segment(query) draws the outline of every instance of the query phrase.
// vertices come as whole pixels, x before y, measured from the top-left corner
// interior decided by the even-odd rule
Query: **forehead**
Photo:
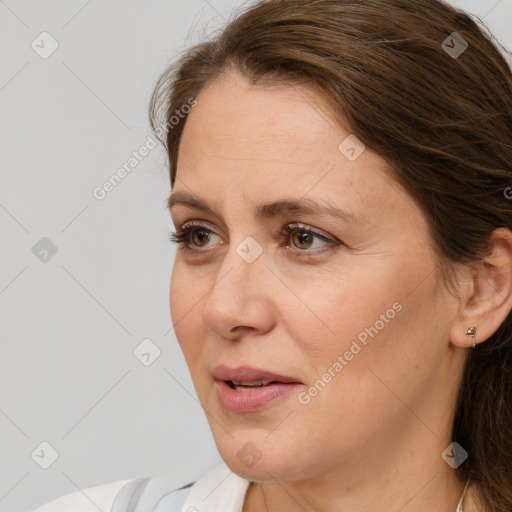
[[[178,156],[176,189],[185,190],[199,196],[213,198],[222,204],[244,196],[255,202],[275,200],[285,195],[299,198],[307,195],[325,198],[347,210],[372,216],[384,214],[391,200],[403,198],[405,194],[390,177],[384,160],[368,148],[364,148],[356,159],[350,160],[341,149],[352,132],[333,119],[329,106],[321,96],[310,88],[294,85],[252,86],[240,75],[226,74],[203,90],[197,97],[197,103],[186,120]]]
[[[230,72],[224,74],[203,90],[196,99],[198,103],[188,116],[181,143],[185,146],[188,138],[202,136],[201,150],[210,149],[212,145],[219,147],[235,156],[238,151],[242,151],[245,158],[251,150],[260,157],[279,151],[282,156],[292,157],[299,148],[304,148],[302,152],[318,157],[313,150],[322,139],[325,145],[330,143],[329,137],[334,136],[333,143],[344,133],[332,118],[328,106],[320,95],[308,87],[289,84],[261,85],[250,85],[242,75]]]

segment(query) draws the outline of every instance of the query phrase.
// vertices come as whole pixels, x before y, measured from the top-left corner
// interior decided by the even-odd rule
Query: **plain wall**
[[[243,4],[233,0],[69,0],[65,1],[7,0],[0,2],[0,146],[0,221],[2,237],[0,269],[1,347],[0,370],[0,512],[21,512],[80,488],[140,476],[169,474],[178,485],[191,481],[221,461],[171,326],[168,292],[174,253],[167,236],[173,227],[165,205],[170,190],[165,155],[158,146],[134,166],[128,160],[148,139],[147,105],[154,82],[170,59],[223,23],[232,8]],[[497,38],[512,49],[512,0],[451,2],[483,17]],[[125,163],[131,170],[103,199],[97,199],[92,192],[105,183]],[[133,352],[147,338],[140,350],[152,354],[157,346],[161,355],[146,367]],[[46,470],[42,466],[51,462],[52,449],[40,443],[49,443],[59,456]],[[58,42],[58,49],[47,57],[54,41]]]

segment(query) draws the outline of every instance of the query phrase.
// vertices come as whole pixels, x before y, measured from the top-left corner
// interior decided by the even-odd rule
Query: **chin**
[[[295,448],[281,445],[281,449],[278,449],[267,441],[266,446],[261,446],[265,443],[261,440],[250,441],[251,436],[247,436],[247,442],[242,442],[232,439],[234,438],[225,439],[226,444],[221,446],[217,445],[220,455],[232,472],[247,480],[261,482],[277,480],[286,480],[297,477],[304,476],[305,471],[303,466],[310,467],[309,462],[295,460],[291,462]]]
[[[240,477],[249,481],[262,482],[272,481],[275,479],[281,480],[286,479],[286,468],[276,468],[276,465],[268,461],[264,461],[263,458],[252,466],[250,466],[239,460],[235,454],[234,456],[224,457],[223,455],[223,460],[233,473],[237,474]]]

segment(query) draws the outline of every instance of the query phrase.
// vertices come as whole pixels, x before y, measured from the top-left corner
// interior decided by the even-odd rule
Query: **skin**
[[[191,219],[213,233],[188,238],[194,250],[178,249],[171,280],[170,305],[175,331],[220,454],[233,472],[255,483],[248,488],[243,511],[334,511],[454,511],[465,484],[440,456],[449,444],[456,394],[471,341],[465,334],[468,327],[477,326],[477,342],[485,341],[496,330],[511,309],[511,232],[498,229],[493,251],[483,265],[472,270],[457,268],[459,298],[438,281],[425,216],[407,193],[385,173],[386,162],[367,148],[355,161],[349,161],[337,146],[352,132],[329,117],[329,109],[319,94],[303,86],[251,86],[236,72],[226,73],[202,91],[185,124],[179,155],[177,177],[173,192],[183,191],[201,198],[217,211],[215,216],[178,204],[171,209],[172,218],[177,230]],[[216,364],[248,364],[298,378],[307,390],[346,352],[361,331],[371,326],[397,302],[403,307],[306,406],[294,394],[253,413],[237,414],[226,412],[221,406],[211,372]],[[252,204],[305,196],[313,200],[324,199],[365,219],[361,224],[350,224],[329,216],[297,215],[267,219],[257,218]],[[281,234],[282,226],[299,222],[342,243],[334,247],[316,237]],[[250,264],[235,251],[248,235],[254,238],[264,251]],[[237,451],[250,441],[263,456],[250,468],[237,457]],[[463,510],[476,511],[473,494],[469,491]],[[307,251],[307,257],[292,256]]]

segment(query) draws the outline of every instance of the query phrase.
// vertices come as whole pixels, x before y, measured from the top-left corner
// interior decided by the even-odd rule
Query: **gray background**
[[[223,24],[233,9],[244,4],[233,0],[88,0],[46,1],[0,0],[0,103],[1,151],[0,223],[2,236],[0,269],[1,345],[0,372],[0,511],[23,511],[80,488],[138,476],[171,474],[177,485],[190,481],[221,461],[171,327],[167,292],[175,253],[167,237],[172,224],[164,205],[169,192],[165,154],[157,146],[102,200],[95,199],[91,191],[102,184],[145,142],[148,135],[147,106],[153,83],[170,58]],[[481,16],[502,44],[512,49],[512,0],[451,2]],[[45,60],[30,47],[33,40],[41,52],[50,50],[50,40],[38,35],[45,30],[58,42],[58,49]],[[137,345],[149,337],[151,346],[148,367],[133,354]],[[33,252],[33,247],[45,236],[57,247],[56,255]],[[40,466],[51,462],[51,450],[41,442],[49,443],[59,456],[46,470]],[[155,345],[162,352],[155,360]]]

